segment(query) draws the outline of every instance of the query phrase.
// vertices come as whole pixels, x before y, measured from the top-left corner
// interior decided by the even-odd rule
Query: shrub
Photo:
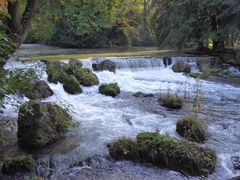
[[[82,93],[82,90],[78,81],[75,77],[76,76],[72,76],[72,75],[68,77],[63,84],[63,86],[64,90],[70,94],[77,94]]]
[[[27,156],[23,155],[22,156],[18,156],[13,158],[8,158],[8,159],[4,161],[4,163],[2,167],[2,173],[5,174],[9,175],[14,174],[20,172],[28,172],[32,170],[33,170],[34,166],[32,157],[31,156]]]
[[[109,96],[116,97],[119,93],[120,95],[120,89],[117,83],[112,83],[110,84],[104,84],[99,87],[99,92],[102,94]]]
[[[130,160],[151,163],[160,167],[168,168],[174,170],[186,173],[190,175],[206,175],[214,171],[216,166],[217,160],[216,152],[208,148],[204,148],[196,143],[185,141],[180,141],[174,138],[165,135],[161,135],[157,133],[152,133],[146,132],[138,134],[136,142],[129,140],[122,139],[117,141],[109,145],[110,155],[115,159],[128,159]]]
[[[190,73],[191,71],[191,66],[188,64],[187,64],[179,61],[175,63],[172,67],[173,71],[177,73],[183,72],[186,73]]]
[[[99,81],[97,77],[90,69],[84,68],[79,68],[75,70],[74,71],[74,75],[77,79],[81,85],[85,86],[89,86],[98,85],[99,83]]]
[[[168,107],[166,108],[177,109],[181,109],[183,105],[183,100],[182,98],[177,96],[178,95],[173,95],[167,94],[169,95],[162,96],[159,100],[160,104],[163,106]]]
[[[206,126],[204,122],[203,121],[198,119],[199,118],[192,116],[188,116],[190,117],[185,117],[177,122],[176,129],[176,130],[179,134],[180,135],[188,140],[198,142],[200,143],[205,141],[206,139],[207,134],[206,130]]]

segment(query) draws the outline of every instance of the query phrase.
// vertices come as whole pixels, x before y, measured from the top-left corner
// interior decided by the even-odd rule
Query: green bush
[[[48,80],[49,82],[57,84],[58,82],[63,83],[67,79],[68,75],[66,72],[67,66],[66,64],[59,62],[55,62],[51,63],[47,63],[47,67],[46,72],[48,76]]]
[[[160,104],[163,106],[168,107],[166,108],[177,109],[181,109],[183,105],[183,99],[180,97],[176,95],[172,95],[168,94],[169,95],[162,96],[159,100]]]
[[[217,157],[215,151],[208,148],[204,148],[196,143],[185,141],[180,141],[174,138],[165,135],[161,135],[157,133],[152,133],[147,132],[138,134],[136,142],[129,140],[121,139],[109,145],[110,154],[113,158],[117,160],[122,159],[127,159],[132,160],[138,162],[142,162],[151,163],[155,165],[163,168],[167,168],[192,175],[196,175],[197,176],[202,175],[206,175],[214,171],[217,163]]]
[[[119,93],[120,95],[120,89],[117,83],[112,83],[110,84],[102,84],[99,88],[99,92],[102,94],[109,96],[116,97]]]
[[[18,156],[13,158],[9,158],[5,160],[3,165],[2,168],[2,174],[10,175],[12,174],[24,172],[28,172],[32,171],[34,167],[33,160],[31,156],[27,156],[23,155],[22,156]]]
[[[190,117],[185,117],[177,122],[176,129],[177,132],[183,137],[190,141],[200,142],[198,143],[205,142],[207,134],[206,130],[206,126],[204,122],[196,117],[192,116],[188,116]]]

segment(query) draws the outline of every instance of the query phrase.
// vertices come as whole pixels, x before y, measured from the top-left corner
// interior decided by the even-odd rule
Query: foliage
[[[191,47],[205,48],[209,47],[209,43],[213,43],[212,49],[222,49],[226,43],[230,43],[230,44],[238,39],[240,34],[240,24],[239,20],[240,16],[240,2],[233,0],[185,0],[181,1],[173,0],[160,0],[156,2],[153,15],[153,25],[156,33],[158,44],[161,46],[173,46],[181,48],[184,47]]]
[[[177,109],[181,109],[183,105],[183,99],[180,97],[176,95],[172,95],[168,94],[164,96],[163,96],[160,98],[159,99],[160,104],[163,106],[168,107],[166,108]]]
[[[205,123],[201,120],[194,116],[188,116],[190,117],[185,117],[178,121],[176,127],[176,131],[182,136],[188,140],[198,142],[198,143],[203,142],[206,140],[207,133],[206,131],[206,127]]]

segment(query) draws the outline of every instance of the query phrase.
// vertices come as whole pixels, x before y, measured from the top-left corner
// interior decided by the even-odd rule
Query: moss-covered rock
[[[38,101],[31,101],[26,103],[20,107],[18,118],[18,130],[17,134],[19,143],[22,147],[25,147],[31,149],[35,149],[42,148],[54,141],[60,135],[67,130],[71,123],[71,119],[67,111],[63,109],[57,105],[46,103],[42,103]]]
[[[108,145],[110,154],[111,156],[112,157],[117,160],[125,159],[128,160],[134,160],[138,159],[138,149],[137,144],[136,142],[129,139],[120,139],[114,143],[112,143]]]
[[[79,68],[82,68],[83,65],[82,62],[76,59],[72,58],[70,58],[67,66],[67,70],[68,74],[74,74],[74,71]]]
[[[204,142],[206,140],[207,134],[206,128],[207,128],[205,123],[201,120],[196,117],[192,116],[188,116],[190,117],[185,117],[178,121],[176,126],[176,130],[179,134],[180,135],[190,141],[194,141],[200,143]]]
[[[34,166],[33,160],[31,156],[27,156],[23,155],[22,156],[18,156],[13,158],[9,158],[5,160],[3,165],[2,168],[2,174],[9,175],[15,174],[16,173],[29,172],[33,170]]]
[[[110,60],[107,59],[103,61],[97,64],[98,63],[93,63],[92,67],[94,70],[95,71],[109,71],[115,73],[116,71],[116,63]]]
[[[172,95],[168,94],[169,95],[161,96],[163,97],[159,98],[159,102],[161,105],[171,109],[181,109],[183,105],[183,99],[180,97],[176,95]]]
[[[97,77],[90,69],[84,68],[79,68],[75,70],[74,71],[74,75],[77,79],[81,85],[85,86],[89,86],[98,85],[99,83],[99,81]]]
[[[183,72],[186,73],[190,73],[191,71],[191,65],[188,64],[183,62],[177,61],[172,67],[173,71],[177,73]]]
[[[65,63],[57,62],[50,62],[52,63],[47,63],[47,67],[46,72],[48,76],[48,80],[49,82],[57,84],[58,82],[63,83],[68,76],[67,71],[66,73],[67,69],[67,65]]]
[[[54,93],[47,83],[44,81],[37,81],[33,86],[31,90],[30,90],[25,93],[28,98],[31,99],[40,99],[49,97],[53,95]]]
[[[127,159],[139,162],[143,162],[152,163],[160,167],[167,168],[178,171],[186,173],[190,175],[206,175],[214,171],[216,166],[217,160],[216,152],[208,148],[204,148],[196,143],[185,141],[180,141],[176,139],[169,136],[146,132],[147,133],[140,133],[137,137],[136,141],[121,139],[109,145],[110,154],[113,158],[117,160],[122,159]]]
[[[99,88],[99,92],[104,95],[115,97],[119,94],[120,94],[120,89],[117,83],[112,83],[108,84],[102,84]]]
[[[73,94],[78,94],[82,93],[82,88],[81,90],[80,84],[76,78],[75,76],[71,75],[65,80],[65,83],[64,81],[63,86],[64,90],[70,94],[75,95]]]
[[[140,157],[156,165],[179,171],[183,171],[191,175],[206,175],[214,171],[217,161],[217,157],[215,151],[208,148],[203,148],[198,144],[185,141],[180,141],[169,136],[164,135],[160,135],[156,133],[142,133],[137,136],[137,142],[139,149]]]

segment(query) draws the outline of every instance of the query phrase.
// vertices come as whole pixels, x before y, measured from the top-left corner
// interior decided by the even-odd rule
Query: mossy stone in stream
[[[188,64],[183,62],[177,61],[172,67],[173,71],[177,73],[183,72],[186,73],[190,73],[191,71],[191,66]]]
[[[56,139],[63,133],[64,133],[71,124],[71,119],[67,111],[63,109],[57,105],[48,103],[44,103],[37,101],[31,101],[20,106],[18,118],[18,130],[17,135],[19,144],[23,147],[30,149],[35,149],[42,148],[51,143]]]
[[[193,78],[204,79],[206,79],[210,76],[208,74],[200,73],[190,73],[189,76]]]
[[[81,85],[85,86],[89,86],[98,85],[99,83],[99,81],[97,77],[90,69],[84,68],[79,68],[74,70],[74,75],[77,79]]]
[[[82,90],[78,81],[75,76],[71,75],[65,80],[65,83],[64,81],[63,86],[64,90],[70,94],[75,95],[73,94],[78,94],[82,93]]]
[[[185,117],[181,119],[177,122],[176,129],[176,130],[179,134],[180,135],[190,141],[194,141],[200,143],[204,142],[205,141],[207,136],[206,125],[203,121],[194,116],[188,116],[190,117]]]
[[[115,97],[119,94],[120,94],[120,89],[117,83],[112,83],[108,84],[102,84],[99,88],[99,92],[104,95]]]
[[[180,97],[176,95],[172,95],[168,94],[164,96],[163,95],[160,99],[159,97],[159,101],[161,105],[171,109],[181,109],[183,105],[183,99]]]
[[[31,90],[26,92],[26,96],[30,99],[40,99],[49,97],[53,95],[54,93],[47,83],[44,81],[37,81],[33,86]]]
[[[128,160],[134,160],[138,159],[138,150],[137,143],[135,141],[128,139],[119,139],[119,140],[115,142],[108,145],[110,154],[111,156],[112,157],[117,160],[125,159]]]
[[[47,63],[47,65],[46,72],[48,76],[48,80],[49,82],[57,84],[58,82],[63,83],[67,77],[68,75],[66,71],[67,69],[67,65],[65,63],[57,62],[50,62],[52,63]]]
[[[3,165],[2,168],[2,174],[9,175],[11,175],[17,173],[29,172],[33,170],[34,166],[33,160],[31,156],[28,156],[22,155],[13,158],[9,158],[5,160]]]
[[[109,145],[110,154],[114,159],[119,160],[123,159],[132,160],[138,162],[151,163],[162,168],[167,168],[192,175],[196,176],[203,175],[207,175],[215,170],[217,162],[217,157],[215,151],[208,148],[204,148],[196,143],[185,141],[180,141],[176,139],[166,135],[162,135],[155,133],[146,132],[138,134],[136,141],[121,139]]]
[[[83,64],[82,62],[76,59],[72,58],[70,58],[67,66],[67,70],[68,74],[74,74],[74,71],[79,68],[82,68]]]

